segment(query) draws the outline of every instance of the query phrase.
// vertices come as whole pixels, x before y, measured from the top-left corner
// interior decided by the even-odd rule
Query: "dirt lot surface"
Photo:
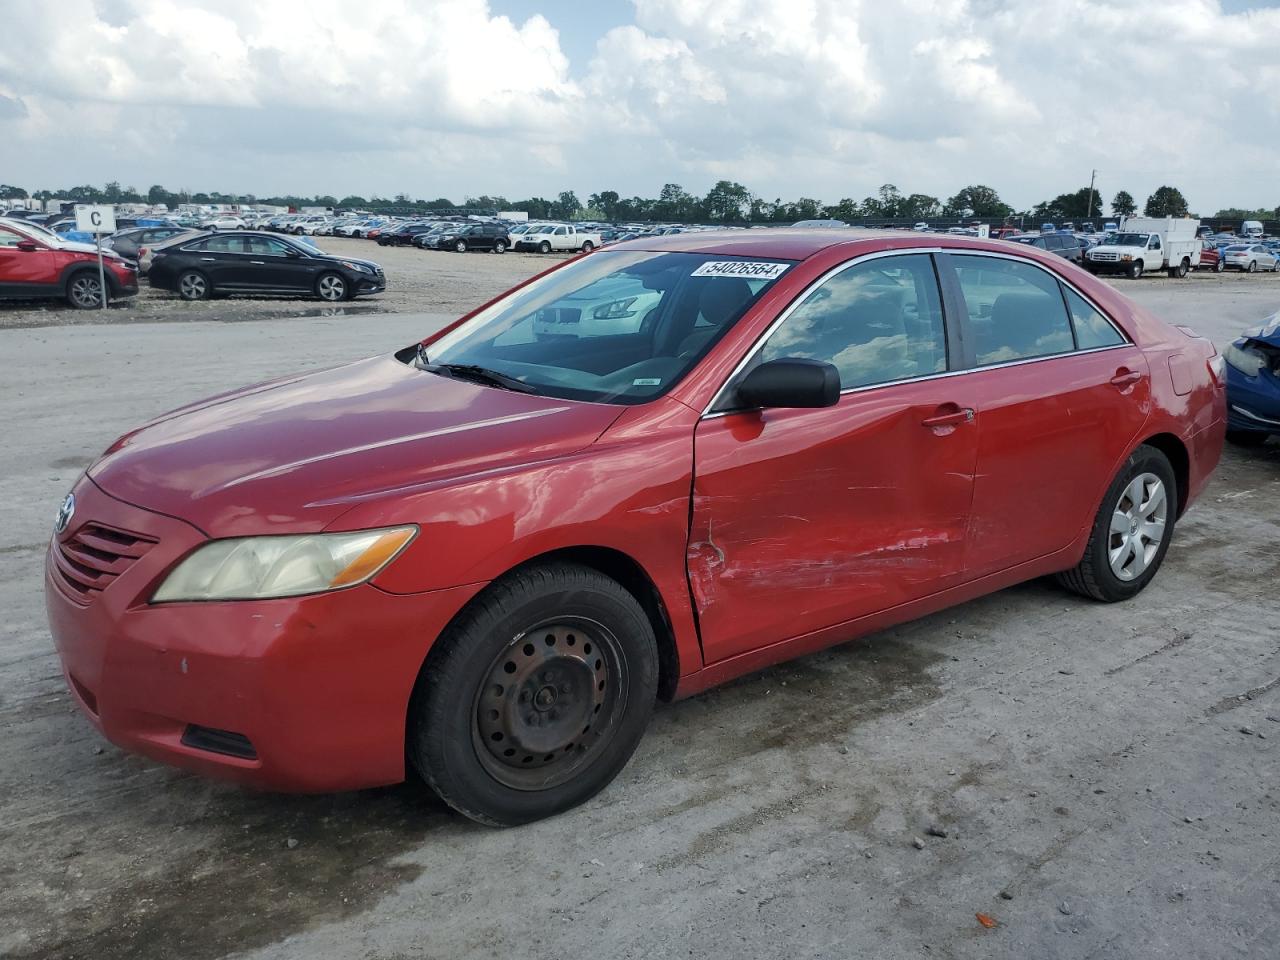
[[[41,564],[55,508],[82,468],[118,433],[166,409],[236,384],[402,346],[544,262],[534,257],[392,252],[431,267],[419,280],[400,279],[420,312],[263,319],[255,309],[298,313],[297,303],[247,301],[253,323],[222,323],[242,302],[136,308],[109,310],[111,322],[86,325],[72,311],[47,311],[60,321],[0,331],[6,468],[0,481],[0,957],[69,960],[263,958],[724,958],[1274,958],[1280,935],[1280,638],[1275,591],[1280,564],[1280,443],[1254,451],[1229,450],[1209,492],[1179,525],[1164,569],[1149,589],[1129,604],[1100,606],[1036,581],[661,709],[624,775],[592,803],[551,821],[507,832],[480,828],[450,813],[416,785],[320,798],[264,795],[198,779],[124,754],[102,740],[70,704],[44,623]],[[1198,326],[1220,343],[1280,305],[1280,284],[1271,277],[1116,281],[1171,320]],[[6,308],[0,323],[32,315]]]

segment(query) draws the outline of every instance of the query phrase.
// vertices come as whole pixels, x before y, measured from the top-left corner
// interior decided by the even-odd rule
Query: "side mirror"
[[[40,248],[38,244],[33,240],[26,239],[18,241],[16,248],[20,251],[29,253],[38,251]]]
[[[737,397],[745,406],[771,408],[819,408],[837,405],[840,394],[840,376],[835,366],[826,362],[802,358],[780,358],[759,365],[746,376],[737,388]]]

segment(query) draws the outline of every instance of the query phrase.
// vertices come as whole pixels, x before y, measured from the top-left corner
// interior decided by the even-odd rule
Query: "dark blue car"
[[[1227,364],[1228,439],[1237,444],[1251,446],[1261,445],[1272,434],[1280,435],[1280,313],[1276,313],[1258,328],[1247,332],[1227,347],[1223,354]]]

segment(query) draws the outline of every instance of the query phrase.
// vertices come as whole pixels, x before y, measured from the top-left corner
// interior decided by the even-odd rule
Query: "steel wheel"
[[[1168,509],[1168,498],[1163,481],[1153,473],[1141,473],[1126,486],[1111,518],[1108,559],[1112,571],[1121,581],[1130,581],[1142,575],[1157,554],[1164,538]]]
[[[329,273],[321,276],[317,283],[317,292],[321,299],[332,302],[343,300],[347,292],[347,283],[340,275]]]
[[[195,272],[190,272],[182,275],[179,279],[179,295],[186,300],[200,300],[205,298],[209,291],[208,281],[202,274]]]
[[[516,638],[492,661],[486,681],[476,695],[471,729],[478,758],[490,775],[506,786],[521,790],[543,790],[567,782],[609,742],[612,729],[625,708],[626,666],[616,637],[600,623],[585,619],[573,618],[548,622]]]
[[[72,305],[79,309],[88,309],[100,306],[102,301],[102,288],[97,275],[83,273],[74,278],[68,289],[68,298]]]

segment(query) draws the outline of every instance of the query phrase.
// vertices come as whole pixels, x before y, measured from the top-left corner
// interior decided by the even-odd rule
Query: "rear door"
[[[831,362],[840,370],[843,392],[837,405],[829,408],[712,411],[695,428],[695,472],[688,570],[707,662],[714,662],[913,600],[955,584],[961,577],[978,436],[967,376],[949,376],[949,347],[933,260],[927,252],[865,259],[846,265],[813,286],[780,320],[743,369],[780,357],[803,357]]]
[[[232,290],[243,288],[246,258],[243,253],[244,245],[242,236],[223,234],[213,236],[183,249],[191,255],[193,260],[192,266],[203,272],[217,289]]]
[[[953,252],[946,258],[952,269],[943,280],[963,305],[967,350],[974,369],[963,378],[971,383],[978,414],[977,476],[966,542],[965,577],[972,579],[1050,554],[1069,545],[1092,519],[1113,472],[1146,420],[1151,393],[1146,357],[1098,307],[1038,264],[998,254],[965,254]]]

